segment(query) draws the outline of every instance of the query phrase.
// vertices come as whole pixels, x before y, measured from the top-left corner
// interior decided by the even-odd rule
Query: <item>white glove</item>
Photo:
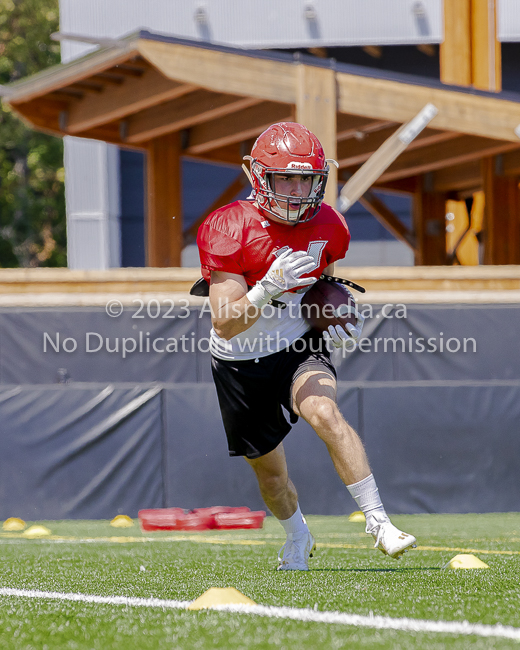
[[[293,250],[289,248],[275,260],[262,280],[258,281],[254,287],[246,294],[248,299],[254,306],[261,308],[271,300],[278,297],[288,290],[309,286],[316,282],[317,278],[307,278],[301,279],[301,276],[310,272],[316,268],[316,263],[314,258],[302,251],[293,252]]]
[[[333,346],[337,348],[343,347],[345,350],[350,351],[354,349],[361,334],[365,318],[356,310],[355,314],[357,319],[355,326],[349,323],[345,324],[345,329],[339,325],[334,326],[330,325],[327,330],[323,332],[323,338],[328,344],[329,340]]]

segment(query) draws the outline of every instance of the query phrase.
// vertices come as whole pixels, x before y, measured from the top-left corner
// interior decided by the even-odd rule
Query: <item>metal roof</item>
[[[142,27],[153,32],[162,31],[181,37],[253,49],[285,47],[325,47],[329,46],[440,43],[443,38],[443,0],[312,0],[222,0],[109,0],[82,0],[60,0],[60,22],[62,31],[84,35],[116,38],[123,34]],[[70,42],[65,49],[65,59],[73,57],[79,48]]]

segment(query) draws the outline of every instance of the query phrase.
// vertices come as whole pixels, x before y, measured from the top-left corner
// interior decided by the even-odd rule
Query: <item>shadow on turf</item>
[[[310,568],[309,571],[314,572],[400,572],[423,571],[440,571],[441,567],[409,567],[387,568],[368,568],[364,569],[358,568]]]

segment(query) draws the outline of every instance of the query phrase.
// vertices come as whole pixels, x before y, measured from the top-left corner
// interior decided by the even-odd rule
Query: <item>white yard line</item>
[[[432,621],[417,619],[359,615],[353,614],[284,607],[236,605],[222,605],[214,608],[218,611],[300,621],[344,625],[380,629],[387,629],[414,632],[425,632],[460,635],[473,635],[481,637],[497,637],[520,640],[520,628],[509,626],[476,624],[465,621]],[[66,593],[4,588],[0,588],[0,596],[30,598],[127,606],[170,609],[185,609],[191,602],[148,598],[137,598],[118,596],[100,596],[75,593]]]
[[[184,601],[166,600],[154,598],[144,598],[117,596],[102,596],[74,593],[46,592],[47,591],[4,588],[0,588],[0,596],[9,596],[40,599],[56,600],[76,602],[143,607],[156,607],[174,609],[184,609],[189,605],[191,601]]]

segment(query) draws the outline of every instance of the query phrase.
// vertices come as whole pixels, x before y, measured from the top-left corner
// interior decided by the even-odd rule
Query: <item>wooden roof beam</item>
[[[476,189],[482,184],[481,167],[480,160],[477,159],[461,165],[457,165],[437,170],[433,173],[432,182],[434,192],[459,192],[474,188]]]
[[[440,110],[430,124],[433,129],[446,130],[520,143],[519,138],[515,131],[520,125],[520,105],[515,102],[488,96],[484,96],[444,89],[402,83],[386,79],[376,79],[338,72],[336,76],[338,85],[338,110],[343,113],[350,113],[380,120],[388,120],[403,123],[415,116],[430,101]]]
[[[395,194],[406,195],[415,194],[417,187],[417,178],[412,176],[406,178],[398,179],[391,181],[382,182],[378,181],[374,184],[373,189]]]
[[[116,72],[127,76],[136,77],[140,77],[149,68],[148,64],[144,63],[142,59],[139,56],[139,60],[142,64],[141,65],[125,63],[116,64],[113,69],[110,70],[110,72]]]
[[[497,159],[496,163],[500,176],[520,176],[520,148],[501,154]]]
[[[70,96],[59,96],[52,94],[44,103],[37,100],[33,100],[23,104],[21,113],[24,119],[30,122],[31,125],[36,125],[38,129],[41,129],[47,132],[51,131],[53,135],[60,133],[59,122],[60,114],[65,114],[70,104]]]
[[[292,106],[271,102],[264,102],[243,110],[238,115],[234,114],[195,126],[190,130],[188,146],[185,151],[186,154],[199,154],[257,136],[272,124],[276,122],[292,120]]]
[[[120,144],[121,140],[119,132],[119,126],[115,123],[104,125],[100,126],[85,132],[82,136],[85,137],[114,143],[115,144]]]
[[[84,94],[85,93],[98,94],[103,92],[104,88],[103,84],[93,83],[89,80],[77,82],[68,86],[66,89],[77,90]]]
[[[212,163],[219,163],[240,166],[243,162],[244,152],[250,153],[251,146],[244,148],[244,142],[240,143],[235,143],[216,149],[199,154],[193,154],[187,155],[185,151],[183,154],[187,159],[192,159],[196,161],[202,161]]]
[[[427,157],[421,149],[406,151],[400,156],[380,178],[380,182],[416,175],[480,159],[520,148],[520,143],[503,142],[487,138],[481,138],[466,136],[460,136],[450,141],[440,143],[429,148]]]
[[[396,127],[393,126],[367,135],[361,139],[344,141],[338,144],[338,162],[341,168],[362,164],[369,158],[384,141],[396,131]],[[407,151],[433,145],[442,142],[448,141],[458,137],[459,134],[447,131],[438,131],[427,128],[409,144]]]
[[[118,66],[122,66],[138,54],[133,42],[126,48],[112,48],[85,56],[82,60],[51,67],[33,76],[15,83],[11,87],[12,92],[9,97],[9,103],[15,107],[18,103],[22,104],[36,98],[41,99],[42,94],[64,89],[69,85],[75,82],[89,79],[96,74],[104,72],[122,72]]]
[[[294,104],[296,100],[296,67],[294,63],[238,54],[230,52],[193,47],[175,43],[167,43],[142,39],[137,42],[142,56],[171,79],[188,83],[214,91],[253,97],[261,99]]]
[[[191,127],[197,124],[226,116],[259,103],[258,99],[225,94],[208,93],[204,90],[197,90],[171,101],[163,103],[131,116],[127,119],[125,141],[131,143],[139,143],[164,134]]]
[[[367,134],[392,126],[398,127],[396,123],[388,120],[374,120],[354,115],[348,115],[341,113],[337,113],[337,142],[351,138],[362,138]]]
[[[67,122],[67,132],[73,135],[122,118],[160,103],[177,98],[192,91],[196,88],[189,84],[175,82],[168,79],[154,69],[150,68],[139,77],[131,78],[119,86],[108,88],[95,97],[89,97],[87,101],[80,101],[71,105]]]
[[[78,90],[73,90],[71,85],[61,90],[56,90],[49,94],[49,97],[55,98],[59,98],[61,99],[66,98],[68,103],[73,99],[83,99],[85,96],[85,92]]]
[[[109,72],[101,72],[91,77],[92,80],[96,81],[96,80],[104,84],[110,83],[111,84],[118,85],[122,84],[125,80],[125,76],[118,74],[113,74]]]
[[[367,191],[358,201],[395,237],[399,240],[408,245],[411,249],[415,251],[416,247],[414,235],[391,210],[387,207],[385,203],[371,191]]]

